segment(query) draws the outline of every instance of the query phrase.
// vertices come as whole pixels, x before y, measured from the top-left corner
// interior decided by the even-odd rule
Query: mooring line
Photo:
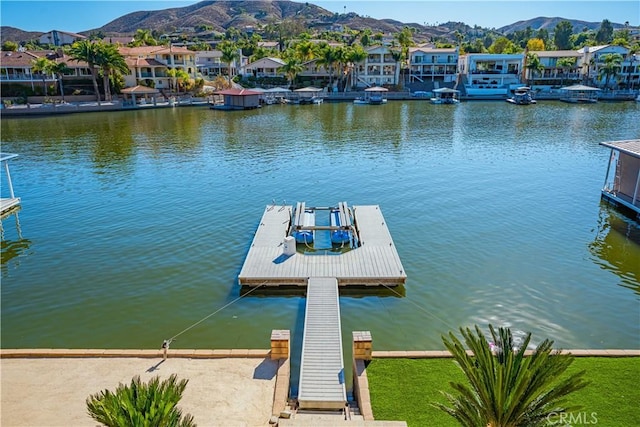
[[[171,338],[163,341],[162,348],[168,348],[172,341],[176,339],[177,337],[193,328],[206,320],[224,309],[230,306],[244,297],[250,294],[250,293],[266,284],[268,282],[263,282],[246,293],[241,295],[232,301],[231,301],[215,311],[188,327]]]
[[[454,327],[444,320],[435,315],[430,312],[425,308],[419,305],[413,301],[409,299],[406,300],[409,302],[420,309],[420,310],[438,320],[453,330],[458,330],[458,327]],[[394,289],[386,285],[381,283],[381,285],[388,289],[400,297],[404,296],[398,292]]]

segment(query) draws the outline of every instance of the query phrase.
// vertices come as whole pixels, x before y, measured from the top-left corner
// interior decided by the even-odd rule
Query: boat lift
[[[339,202],[337,206],[319,207],[320,206],[308,207],[305,202],[297,202],[296,207],[292,213],[290,225],[287,235],[294,237],[297,243],[312,244],[315,240],[314,236],[316,231],[329,231],[332,245],[348,245],[352,248],[358,247],[360,239],[358,229],[355,223],[352,209],[348,207],[347,202]],[[327,211],[329,214],[329,225],[317,225],[315,218],[317,211]]]

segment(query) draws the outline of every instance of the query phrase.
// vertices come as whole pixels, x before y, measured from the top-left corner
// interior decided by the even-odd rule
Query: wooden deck
[[[12,213],[19,207],[20,203],[20,198],[14,198],[0,198],[0,217],[4,218],[4,216]]]
[[[285,286],[289,285],[306,286],[310,277],[328,277],[335,278],[340,286],[358,285],[373,286],[383,285],[394,286],[404,284],[406,280],[405,272],[381,211],[378,205],[353,206],[354,222],[359,232],[360,247],[341,254],[312,255],[299,253],[289,256],[283,255],[283,241],[287,234],[292,218],[292,206],[270,205],[266,207],[252,243],[238,277],[239,284],[243,286]]]

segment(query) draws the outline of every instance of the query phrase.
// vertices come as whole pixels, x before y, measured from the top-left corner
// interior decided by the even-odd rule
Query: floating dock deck
[[[5,173],[6,177],[6,184],[9,191],[9,197],[5,198],[4,197],[0,198],[0,217],[3,218],[17,210],[20,205],[20,198],[15,197],[8,164],[9,160],[19,156],[16,154],[4,153],[0,153],[0,161],[4,166]]]
[[[293,206],[287,205],[267,205],[237,280],[240,285],[252,287],[261,286],[307,286],[308,278],[335,277],[339,286],[380,286],[395,286],[405,284],[406,275],[395,246],[379,206],[375,205],[358,205],[352,207],[354,223],[358,231],[359,246],[341,254],[307,254],[297,253],[288,256],[283,253],[284,240],[291,226]]]
[[[339,296],[337,282],[334,278],[310,278],[308,282],[303,341],[300,370],[298,402],[300,409],[318,409],[339,410],[344,408],[347,401],[346,395],[340,319]]]

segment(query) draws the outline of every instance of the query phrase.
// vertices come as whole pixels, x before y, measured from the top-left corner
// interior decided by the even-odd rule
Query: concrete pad
[[[272,410],[278,363],[267,358],[226,358],[204,359],[170,358],[164,361],[160,358],[4,358],[0,359],[0,425],[16,427],[23,426],[82,426],[93,427],[98,424],[87,415],[86,398],[105,389],[114,391],[119,383],[130,384],[132,378],[137,375],[145,382],[156,375],[163,379],[175,373],[179,379],[189,379],[188,383],[179,406],[183,412],[193,415],[197,426],[267,426]]]

